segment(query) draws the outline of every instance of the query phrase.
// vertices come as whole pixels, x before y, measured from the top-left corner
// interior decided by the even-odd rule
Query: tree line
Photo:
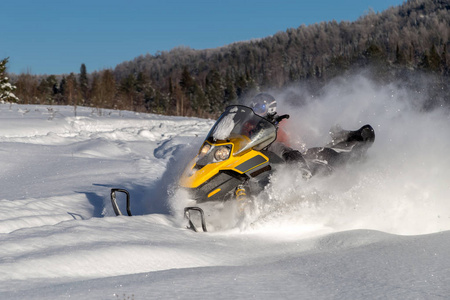
[[[277,89],[302,82],[307,82],[313,88],[317,90],[332,79],[357,68],[372,68],[376,80],[387,81],[412,72],[426,72],[436,76],[437,93],[449,93],[450,62],[448,51],[450,32],[450,0],[409,0],[402,5],[390,8],[380,13],[370,11],[353,22],[341,22],[331,21],[288,29],[266,38],[236,43],[216,49],[196,50],[180,47],[167,51],[139,56],[132,61],[124,62],[114,68],[88,73],[85,63],[81,65],[79,74],[41,76],[29,74],[20,74],[13,77],[17,89],[15,93],[22,103],[78,105],[106,108],[123,109],[172,115],[199,116],[203,117],[216,116],[227,105],[258,90]]]

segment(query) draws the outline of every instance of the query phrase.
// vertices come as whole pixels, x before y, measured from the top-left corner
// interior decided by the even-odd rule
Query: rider
[[[292,149],[289,145],[288,135],[281,127],[280,129],[277,119],[277,113],[276,108],[277,104],[275,99],[270,93],[260,93],[252,98],[250,106],[256,114],[274,123],[277,127],[277,140],[269,146],[268,151],[275,153],[279,157],[283,159],[287,163],[299,163],[300,167],[305,178],[310,178],[312,175],[309,167],[300,151]]]
[[[274,97],[267,93],[260,93],[251,99],[250,106],[255,113],[275,124],[278,128],[277,135],[277,140],[269,146],[268,151],[272,152],[283,159],[287,163],[298,163],[304,178],[309,178],[314,174],[321,172],[329,173],[335,166],[348,160],[361,157],[374,141],[375,137],[374,130],[370,125],[366,125],[355,131],[350,131],[342,130],[340,127],[330,132],[333,141],[325,147],[318,147],[307,149],[303,155],[299,150],[292,149],[289,145],[288,136],[282,129],[278,127],[278,118],[276,110],[276,101]]]

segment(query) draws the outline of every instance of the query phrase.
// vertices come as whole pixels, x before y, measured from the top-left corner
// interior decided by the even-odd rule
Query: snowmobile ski
[[[110,193],[111,198],[111,202],[113,207],[113,209],[117,217],[118,216],[123,215],[118,206],[116,198],[116,192],[124,193],[126,196],[126,208],[128,216],[132,216],[131,210],[130,207],[130,195],[128,191],[124,189],[113,188],[115,189],[111,189],[111,195]]]
[[[198,230],[196,226],[194,224],[191,219],[191,211],[195,211],[199,213],[200,214],[201,224],[203,232],[207,232],[206,224],[204,215],[204,211],[199,207],[185,207],[184,211],[184,215],[187,220],[188,218],[189,226],[186,228],[193,230],[194,232],[198,232]]]

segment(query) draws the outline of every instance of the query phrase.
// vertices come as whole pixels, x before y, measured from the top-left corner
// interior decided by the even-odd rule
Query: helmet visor
[[[266,115],[268,110],[268,106],[264,103],[253,103],[252,106],[253,110],[257,115],[264,116]]]

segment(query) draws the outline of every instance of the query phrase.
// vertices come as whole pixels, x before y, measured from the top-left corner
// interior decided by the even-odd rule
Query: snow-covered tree
[[[5,102],[16,102],[19,100],[13,93],[13,92],[16,88],[16,86],[12,85],[9,81],[9,79],[6,74],[6,65],[8,61],[9,58],[6,58],[1,61],[0,62],[0,102],[4,103]]]

